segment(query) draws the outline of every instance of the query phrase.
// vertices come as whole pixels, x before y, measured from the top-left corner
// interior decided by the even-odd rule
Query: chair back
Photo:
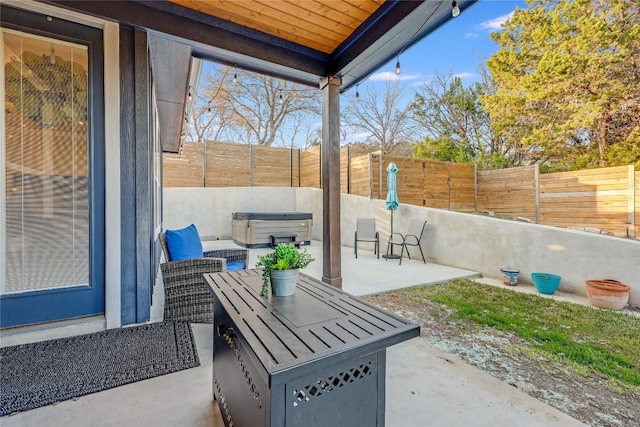
[[[422,238],[425,231],[426,226],[427,222],[426,220],[412,220],[409,227],[407,234],[408,235],[416,236],[418,241],[419,242]]]
[[[164,232],[160,232],[158,237],[159,237],[160,244],[164,255],[165,262],[169,262],[170,258],[166,241],[165,233]]]
[[[356,223],[356,228],[358,240],[374,240],[376,237],[376,231],[375,218],[357,218]]]

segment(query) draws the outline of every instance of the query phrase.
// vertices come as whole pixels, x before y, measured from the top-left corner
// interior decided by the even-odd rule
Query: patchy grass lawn
[[[428,300],[442,305],[449,309],[453,318],[465,319],[483,327],[491,327],[514,334],[530,344],[533,351],[568,363],[578,374],[598,373],[608,379],[615,386],[640,394],[640,319],[621,313],[593,308],[522,293],[465,280],[458,280],[441,285],[418,287],[385,294],[385,298],[417,304]],[[370,301],[375,302],[376,297],[370,297]],[[437,313],[431,312],[437,318]]]

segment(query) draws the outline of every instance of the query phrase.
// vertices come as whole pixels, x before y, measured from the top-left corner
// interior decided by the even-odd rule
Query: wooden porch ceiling
[[[156,34],[190,46],[195,56],[317,87],[322,78],[332,75],[342,78],[344,91],[363,80],[384,64],[453,18],[451,14],[452,0],[177,0],[163,1],[117,0],[90,1],[74,0],[39,0],[52,4],[116,21],[124,25],[146,29]],[[463,12],[479,0],[457,0],[458,5]]]
[[[342,92],[359,83],[399,54],[405,54],[410,47],[452,19],[452,0],[162,0],[103,0],[99,1],[67,0],[38,0],[44,2],[118,22],[122,25],[148,30],[152,37],[163,38],[173,43],[176,58],[184,57],[178,48],[182,45],[196,58],[205,59],[317,87],[323,78],[331,75],[342,78]],[[183,109],[188,86],[182,63],[171,62],[172,55],[156,50],[156,63],[165,58],[170,67],[157,67],[153,72],[174,72],[173,68],[178,67],[183,74],[166,79],[179,84],[177,77],[183,82],[177,94],[175,87],[165,88],[166,107],[162,105],[167,117],[172,116],[178,103]],[[163,132],[162,147],[164,151],[176,152],[180,146],[178,125],[179,121],[171,131]],[[458,5],[463,12],[479,0],[457,0]]]
[[[324,53],[330,54],[367,20],[384,2],[384,0],[355,0],[347,1],[325,0],[256,0],[252,1],[204,0],[169,0],[173,3],[271,35]]]

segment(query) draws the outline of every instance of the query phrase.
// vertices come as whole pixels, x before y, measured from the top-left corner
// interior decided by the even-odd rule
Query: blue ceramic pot
[[[561,277],[557,275],[548,273],[534,272],[536,273],[531,273],[531,277],[534,284],[536,288],[540,293],[545,294],[552,295],[558,288],[560,284]]]

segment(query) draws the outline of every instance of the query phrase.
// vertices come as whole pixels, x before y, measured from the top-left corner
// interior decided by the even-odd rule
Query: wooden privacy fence
[[[300,171],[301,157],[309,157],[297,149],[292,149],[241,144],[214,142],[204,143],[184,143],[181,154],[173,154],[165,153],[163,157],[163,187],[216,187],[239,186],[276,186],[299,187],[301,182]],[[319,163],[315,166],[319,172]]]
[[[475,178],[476,172],[475,165],[435,161],[431,160],[381,155],[377,153],[372,153],[370,162],[371,176],[370,197],[384,199],[387,193],[387,174],[386,169],[392,161],[398,166],[397,183],[397,190],[400,203],[462,211],[475,211]]]
[[[492,212],[497,215],[523,218],[542,224],[566,227],[575,227],[604,230],[617,236],[640,237],[640,172],[635,172],[633,166],[626,166],[543,174],[539,174],[538,165],[500,170],[478,172],[477,209],[482,212]]]
[[[498,216],[517,218],[548,225],[599,229],[618,236],[640,236],[640,172],[634,172],[633,166],[618,167],[545,174],[539,174],[538,165],[492,171],[476,171],[475,165],[382,155],[378,152],[356,157],[352,156],[349,148],[343,148],[340,154],[341,191],[345,193],[381,199],[387,198],[386,167],[393,161],[398,166],[397,185],[398,195],[401,203],[460,211],[489,212]],[[215,142],[185,143],[181,155],[164,154],[163,186],[168,187],[276,186],[321,188],[321,150],[319,146],[304,150]]]

